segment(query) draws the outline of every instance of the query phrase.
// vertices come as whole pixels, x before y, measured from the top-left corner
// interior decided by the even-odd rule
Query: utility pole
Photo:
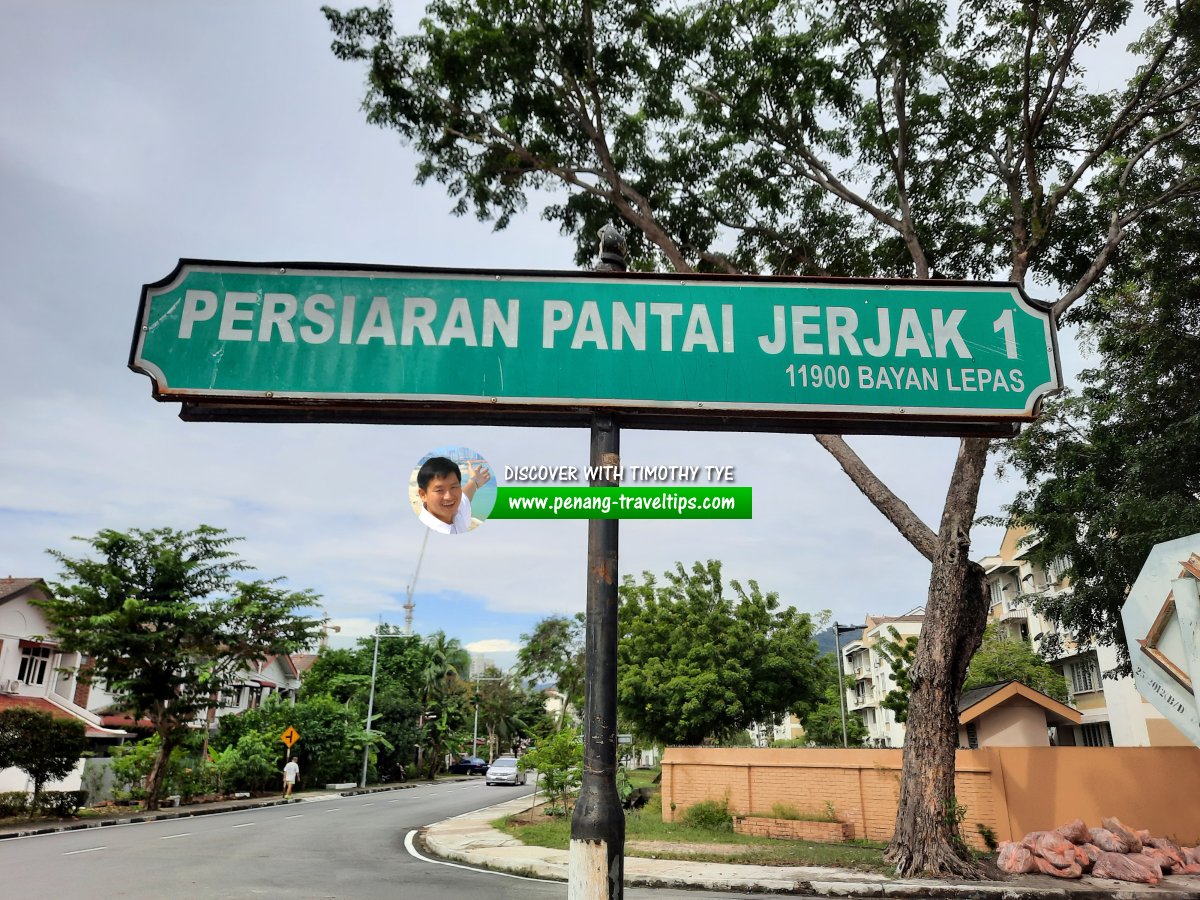
[[[856,631],[858,627],[852,626],[842,626],[835,621],[834,625],[837,662],[839,703],[843,744],[844,748],[848,747],[847,720],[845,693],[843,685],[843,660],[840,641],[841,634]]]

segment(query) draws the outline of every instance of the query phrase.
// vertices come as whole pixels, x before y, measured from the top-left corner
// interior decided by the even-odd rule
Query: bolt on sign
[[[387,268],[305,263],[255,264],[183,260],[167,278],[144,287],[129,366],[151,377],[156,399],[182,402],[184,418],[287,421],[373,421],[438,423],[585,424],[595,410],[619,412],[625,425],[658,428],[967,434],[1011,434],[1017,422],[1034,418],[1042,398],[1062,387],[1055,333],[1048,306],[1031,300],[1010,283]]]

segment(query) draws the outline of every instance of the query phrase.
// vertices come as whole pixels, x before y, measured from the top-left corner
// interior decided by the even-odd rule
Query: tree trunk
[[[146,793],[145,810],[158,810],[160,805],[160,795],[165,778],[171,754],[177,745],[177,741],[173,731],[159,731],[160,741],[160,747],[159,752],[152,765],[146,781]]]
[[[903,757],[903,769],[895,833],[885,855],[901,876],[947,876],[979,879],[987,874],[966,849],[953,817],[954,780],[958,722],[958,701],[971,657],[980,645],[989,609],[982,567],[970,560],[970,532],[986,462],[988,443],[987,439],[963,439],[944,507],[928,593],[926,610],[915,659],[909,673],[912,684]]]

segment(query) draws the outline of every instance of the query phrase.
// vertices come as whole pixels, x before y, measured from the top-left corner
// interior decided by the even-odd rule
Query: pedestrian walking
[[[295,759],[291,757],[286,764],[283,770],[283,796],[285,799],[291,796],[295,784],[298,778],[299,772],[299,766]]]

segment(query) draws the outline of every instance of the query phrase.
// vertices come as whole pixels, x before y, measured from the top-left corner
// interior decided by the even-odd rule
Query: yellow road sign
[[[293,727],[289,726],[283,733],[281,736],[281,740],[290,748],[300,739],[300,735]]]

